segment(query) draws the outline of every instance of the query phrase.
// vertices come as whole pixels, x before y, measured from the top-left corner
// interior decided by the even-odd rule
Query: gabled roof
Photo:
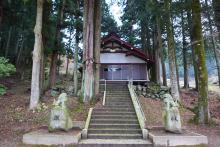
[[[111,42],[115,42],[119,44],[123,47],[127,49],[128,51],[126,52],[126,56],[132,55],[142,59],[148,62],[154,62],[153,56],[146,55],[141,49],[135,47],[129,43],[124,41],[124,40],[121,39],[119,35],[114,32],[109,33],[107,36],[106,36],[102,38],[101,42],[101,46],[103,46]]]

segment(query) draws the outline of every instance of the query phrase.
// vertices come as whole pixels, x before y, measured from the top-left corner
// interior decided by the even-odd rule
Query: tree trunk
[[[160,19],[158,15],[156,17],[156,36],[157,40],[156,38],[157,42],[156,49],[155,53],[156,51],[156,57],[155,55],[156,59],[156,64],[155,62],[156,66],[156,75],[157,83],[160,84],[161,84],[160,78],[161,72],[160,68],[161,66],[161,61],[162,47],[162,43],[161,32],[160,23]]]
[[[177,77],[176,66],[176,62],[175,58],[176,54],[175,55],[174,38],[172,28],[171,22],[170,7],[170,0],[165,0],[165,4],[166,16],[167,20],[166,23],[166,27],[168,43],[168,53],[169,61],[170,75],[171,91],[171,93],[174,99],[178,101],[180,101],[180,99],[178,87]]]
[[[81,82],[82,80],[81,85],[81,94],[83,99],[82,100],[83,102],[84,98],[84,90],[85,86],[84,88],[85,82],[85,69],[86,67],[84,61],[86,61],[86,50],[85,52],[87,40],[86,39],[87,32],[86,28],[87,30],[88,20],[88,1],[86,0],[84,0],[83,4],[84,3],[83,9],[84,7],[83,12],[84,10],[83,15],[83,62],[82,77]]]
[[[40,85],[39,81],[40,75],[40,62],[41,58],[42,44],[42,36],[41,32],[42,30],[42,26],[43,8],[43,1],[45,0],[37,0],[37,9],[36,24],[34,29],[35,37],[35,41],[33,55],[33,60],[32,73],[31,90],[30,107],[30,109],[34,109],[37,107],[40,95]]]
[[[79,28],[80,30],[79,26],[76,26],[75,41],[75,46],[74,61],[74,94],[77,95],[78,89],[78,55],[79,45],[78,47],[79,41]],[[78,10],[79,8],[79,0],[78,2]],[[79,19],[77,15],[76,20],[77,20]]]
[[[208,102],[208,76],[206,66],[206,59],[205,55],[204,42],[202,34],[201,14],[201,10],[200,1],[198,0],[193,0],[192,3],[192,24],[193,28],[192,29],[192,33],[194,41],[195,51],[195,58],[198,69],[198,95],[198,109],[197,116],[199,123],[209,123],[210,119],[209,109]]]
[[[19,34],[16,42],[15,50],[15,54],[17,57],[19,46],[20,38],[20,34]]]
[[[214,55],[216,64],[218,76],[218,82],[220,87],[220,59],[219,61],[220,54],[216,47],[216,43],[214,35],[213,31],[214,33],[212,26],[212,22],[209,10],[208,9],[207,13],[209,28],[210,33],[211,37],[211,39]],[[205,0],[206,5],[207,9],[209,5],[208,4],[207,0]]]
[[[8,35],[7,42],[5,50],[5,58],[7,58],[8,54],[10,47],[9,49],[11,40],[12,27],[10,27],[9,30]]]
[[[158,83],[157,78],[158,77],[157,74],[157,69],[159,61],[158,60],[159,53],[158,52],[157,45],[158,41],[157,43],[156,25],[153,29],[153,52],[152,50],[155,60],[155,64],[152,65],[150,75],[150,81],[157,83]]]
[[[3,17],[3,9],[2,0],[0,2],[0,31],[1,29]]]
[[[95,34],[94,43],[94,51],[95,67],[95,74],[94,78],[95,82],[94,80],[95,95],[99,94],[100,72],[100,54],[101,38],[101,0],[95,0],[95,6],[94,10],[95,14],[94,12],[95,23],[94,21],[95,25],[94,30]]]
[[[197,65],[195,59],[194,47],[193,43],[192,30],[192,22],[191,9],[187,11],[187,18],[189,30],[190,38],[190,44],[192,45],[190,45],[192,52],[192,58],[194,70],[195,85],[195,89],[198,90],[198,78]],[[188,0],[187,3],[191,4],[191,0]]]
[[[58,54],[58,59],[59,65],[57,67],[57,73],[58,77],[60,75],[60,71],[61,63],[60,65],[61,58],[61,54]]]
[[[94,57],[93,59],[94,55],[94,8],[95,0],[89,0],[87,3],[86,0],[83,2],[88,4],[85,4],[84,8],[87,9],[87,17],[86,30],[83,30],[87,32],[86,33],[84,40],[85,40],[85,50],[84,48],[85,56],[84,62],[85,66],[84,77],[84,82],[83,86],[84,86],[83,96],[83,100],[84,102],[88,102],[93,98],[94,94]]]
[[[66,74],[64,75],[68,76],[68,72],[69,64],[69,58],[67,54],[66,61],[67,59],[66,70]]]
[[[184,9],[181,14],[181,17],[182,21],[181,19],[182,33],[182,44],[183,42],[182,47],[183,45],[182,49],[183,59],[184,75],[184,88],[187,89],[189,88],[188,72],[187,54],[186,41],[185,31],[184,16],[183,17],[184,13]],[[182,3],[184,4],[183,1]]]
[[[61,0],[61,1],[57,18],[56,30],[55,39],[55,48],[53,52],[52,57],[50,69],[50,88],[54,87],[56,83],[56,72],[58,57],[58,50],[59,52],[61,45],[60,47],[61,39],[61,34],[60,32],[63,21],[64,11],[65,6],[66,2],[66,0]]]
[[[148,27],[146,22],[145,21],[147,20],[141,20],[141,38],[142,50],[144,50],[145,54],[148,55],[147,42],[147,32],[145,31],[147,31],[146,27]]]
[[[148,27],[146,27],[146,36],[147,40],[146,44],[147,42],[147,46],[148,50],[147,48],[148,52],[148,56],[150,54],[152,54],[151,42],[151,38],[150,34],[149,23],[147,25]]]
[[[66,54],[67,58],[66,57],[67,61],[66,72],[66,76],[68,76],[68,72],[69,62],[69,51],[72,49],[71,48],[72,38],[73,30],[73,26],[70,26],[70,32],[69,37],[70,35],[68,45],[68,50]],[[71,19],[73,19],[72,17]],[[77,20],[76,19],[76,21],[77,21]]]
[[[180,86],[179,77],[179,68],[176,55],[177,55],[176,52],[175,45],[174,36],[173,39],[172,38],[174,45],[174,51],[175,57],[174,55],[175,59],[176,70],[176,74],[177,82],[178,90],[180,90]],[[174,33],[174,29],[173,25],[174,27],[173,22],[173,18],[171,15],[171,20],[172,34],[174,35],[173,31]],[[172,2],[172,0],[169,1]]]
[[[45,48],[49,47],[48,46],[48,41],[51,36],[48,36],[51,34],[48,34],[48,28],[50,24],[50,20],[52,7],[52,3],[53,2],[45,0],[47,1],[44,1],[44,8],[43,6],[44,11],[43,15],[42,38],[42,52],[41,69],[41,73],[40,77],[41,85],[40,83],[41,87],[41,96],[45,90],[49,88],[49,83],[45,76],[45,67],[47,57],[44,53],[45,53]]]
[[[77,29],[76,32],[76,39],[75,46],[74,61],[74,94],[77,95],[78,89],[78,47],[79,49],[78,45],[79,41],[79,36],[78,38],[79,33]]]
[[[218,37],[220,42],[220,1],[218,0],[212,0],[212,3],[214,11],[214,17],[218,32]]]
[[[167,80],[166,71],[166,67],[164,59],[164,56],[162,52],[161,57],[162,70],[163,80],[163,86],[167,86]]]
[[[18,67],[20,63],[20,59],[24,48],[24,43],[25,39],[22,33],[22,37],[21,46],[17,55],[16,63],[16,67]]]
[[[44,67],[45,69],[44,58],[44,52],[43,43],[42,41],[42,45],[41,49],[42,47],[41,53],[40,68],[40,80],[39,78],[40,84],[40,95],[42,95],[44,91],[44,86],[45,76]]]

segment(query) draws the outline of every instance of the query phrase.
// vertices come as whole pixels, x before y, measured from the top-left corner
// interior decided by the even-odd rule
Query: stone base
[[[74,144],[78,144],[78,143],[81,138],[81,131],[79,130],[71,130],[67,132],[61,131],[51,132],[53,133],[48,132],[48,129],[39,129],[39,130],[28,133],[23,135],[23,142],[24,144],[35,145],[65,145]]]
[[[138,139],[84,139],[86,140],[81,140],[77,146],[78,147],[153,147],[152,143],[148,140]]]
[[[208,142],[208,140],[206,136],[184,130],[182,134],[176,134],[167,132],[161,129],[153,129],[149,131],[149,137],[153,142],[155,147],[159,147],[176,146],[180,146],[182,145],[195,147],[196,145],[207,146]]]
[[[85,127],[85,121],[73,121],[73,128],[77,128],[82,129]]]

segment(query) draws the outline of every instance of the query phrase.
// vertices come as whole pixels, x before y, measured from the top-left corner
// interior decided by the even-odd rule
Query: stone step
[[[106,98],[112,97],[113,98],[130,98],[130,95],[106,95]]]
[[[124,94],[124,93],[128,94],[130,92],[126,89],[124,90],[120,89],[115,90],[117,89],[114,89],[110,90],[112,89],[107,89],[106,91],[107,95],[109,93],[113,93]]]
[[[139,124],[90,124],[89,127],[89,129],[103,129],[107,128],[111,129],[109,128],[114,129],[119,129],[117,128],[122,129],[140,129],[140,128]]]
[[[110,111],[112,112],[104,111],[99,111],[97,112],[93,112],[92,115],[121,115],[119,116],[124,115],[136,115],[136,113],[134,112],[126,112],[128,111],[121,112],[113,111],[115,112]]]
[[[132,103],[133,102],[129,100],[125,101],[121,100],[123,101],[119,100],[106,100],[106,103],[109,103],[114,104],[119,103],[130,104],[131,106]]]
[[[111,108],[107,107],[104,107],[100,108],[94,108],[93,111],[99,110],[97,111],[102,110],[111,110],[109,111],[114,110],[112,111],[116,110],[118,111],[123,110],[121,111],[126,110],[128,110],[126,109],[131,110],[135,110],[133,109],[135,108],[131,107],[122,108],[118,107]]]
[[[153,145],[149,140],[137,139],[88,139],[84,140],[81,140],[77,146],[78,147],[153,147]]]
[[[130,96],[121,96],[115,95],[117,96],[112,96],[106,95],[106,98],[110,98],[123,99],[131,99]]]
[[[105,106],[133,106],[133,103],[131,102],[117,102],[113,103],[115,102],[110,102],[106,101]]]
[[[110,128],[106,128],[104,129],[89,129],[88,131],[89,135],[90,133],[93,134],[140,134],[142,133],[141,129],[110,129],[112,128],[108,129]]]
[[[129,94],[131,93],[127,90],[119,90],[115,91],[117,90],[109,91],[111,90],[106,90],[106,93],[109,94]]]
[[[128,92],[106,92],[107,95],[130,95],[130,93]]]
[[[108,103],[118,105],[127,105],[125,104],[131,105],[132,104],[132,100],[131,102],[119,102],[115,101],[117,102],[111,101],[113,102],[108,102],[108,99],[106,102],[106,105],[108,105]]]
[[[107,100],[104,107],[111,106],[118,106],[116,107],[120,108],[120,106],[133,106],[133,102],[109,102]]]
[[[91,139],[141,139],[143,138],[142,135],[143,134],[88,134],[88,138]]]
[[[94,109],[93,111],[94,113],[99,112],[135,112],[134,108],[97,108],[99,109]]]
[[[137,116],[135,115],[121,115],[123,116],[119,115],[92,115],[92,119],[96,119],[94,118],[101,119],[99,118],[106,119],[110,118],[109,119],[111,118],[112,119],[122,119],[120,118],[127,119],[137,119]]]
[[[118,97],[106,96],[106,99],[121,100],[121,99],[124,100],[131,100],[130,95],[128,98],[127,96],[123,97]]]
[[[117,98],[119,99],[113,98],[106,98],[106,100],[120,102],[127,102],[125,101],[131,102],[133,100],[129,99],[123,99]]]
[[[110,99],[113,103],[115,100],[116,103],[121,102],[127,102],[131,103],[133,101],[130,99],[123,100],[123,98],[120,102],[120,99],[116,99],[106,98],[106,102],[107,101]]]
[[[106,100],[117,101],[118,102],[119,101],[123,101],[121,102],[126,101],[133,101],[129,98],[106,98]]]
[[[118,108],[133,108],[133,105],[105,105],[105,108],[109,108],[113,109]]]
[[[119,108],[124,107],[133,107],[133,104],[131,103],[126,103],[128,104],[124,103],[122,105],[118,104],[111,104],[110,102],[110,104],[107,102],[106,101],[105,107],[115,107]]]
[[[110,124],[108,123],[115,124],[138,124],[138,123],[137,119],[91,119],[90,123],[93,124]]]

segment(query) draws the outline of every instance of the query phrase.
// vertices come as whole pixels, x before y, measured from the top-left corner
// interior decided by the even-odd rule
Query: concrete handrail
[[[88,130],[90,122],[93,109],[94,108],[90,108],[88,114],[87,118],[84,129],[83,128],[82,134],[82,138],[86,139],[87,137]]]
[[[105,105],[106,97],[106,91],[104,91],[103,100],[102,106],[103,105],[104,106]]]
[[[146,128],[146,123],[145,125],[146,120],[145,116],[139,101],[135,91],[134,92],[132,81],[129,81],[128,88],[131,96],[132,102],[134,106],[135,110],[138,120],[139,123],[142,131],[143,139],[147,139],[148,137],[148,130]]]
[[[131,97],[135,110],[135,111],[137,115],[138,119],[141,129],[145,129],[146,128],[145,124],[146,120],[144,113],[141,106],[137,95],[133,88],[132,82],[129,82],[128,86]]]
[[[102,105],[104,106],[105,105],[106,97],[106,85],[107,87],[106,83],[106,79],[105,81],[104,90],[103,101]]]
[[[88,129],[91,118],[92,113],[93,109],[94,108],[90,108],[89,111],[87,119],[85,125],[85,129]]]

